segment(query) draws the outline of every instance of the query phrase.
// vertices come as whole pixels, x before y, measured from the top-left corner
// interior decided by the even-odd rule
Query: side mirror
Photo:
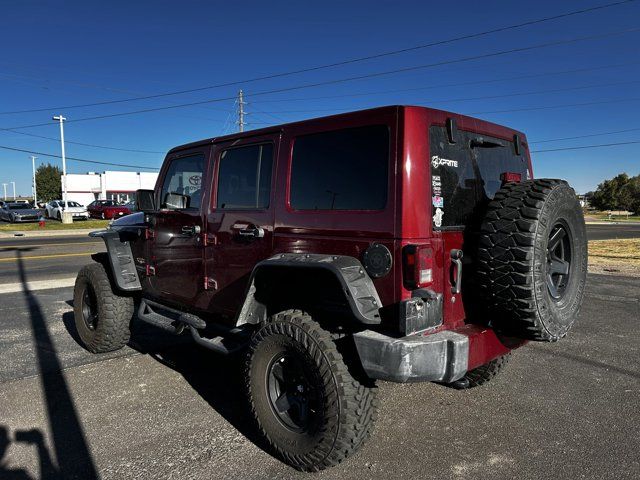
[[[184,195],[176,193],[168,192],[165,197],[163,204],[169,209],[173,210],[177,210],[189,208],[190,198],[189,196]]]
[[[155,194],[154,190],[140,189],[136,191],[136,203],[140,211],[147,212],[153,212],[156,210],[155,201]]]

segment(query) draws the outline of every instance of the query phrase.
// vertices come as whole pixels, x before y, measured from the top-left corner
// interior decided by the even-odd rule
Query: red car
[[[96,218],[109,219],[118,218],[125,215],[131,214],[131,210],[125,206],[119,205],[114,200],[96,200],[87,206],[88,211],[90,216]]]

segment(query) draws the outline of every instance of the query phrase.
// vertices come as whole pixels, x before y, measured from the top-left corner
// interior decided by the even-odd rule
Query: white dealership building
[[[106,171],[101,173],[89,172],[85,174],[66,174],[67,201],[75,201],[85,206],[96,199],[113,200],[124,203],[134,200],[135,191],[139,189],[153,189],[159,173],[146,172]],[[66,181],[63,175],[62,182]]]

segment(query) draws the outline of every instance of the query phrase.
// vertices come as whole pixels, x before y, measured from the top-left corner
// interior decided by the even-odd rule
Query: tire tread
[[[364,385],[351,376],[329,332],[325,330],[307,314],[300,310],[288,310],[275,315],[258,329],[252,339],[245,368],[245,377],[247,393],[251,410],[265,439],[278,455],[294,468],[305,471],[318,471],[336,465],[359,449],[370,436],[377,416],[378,403],[376,389]],[[319,369],[320,376],[325,383],[326,403],[326,412],[330,415],[338,416],[338,422],[325,424],[325,434],[315,450],[304,454],[293,454],[275,442],[264,428],[257,413],[255,404],[257,400],[252,393],[250,382],[252,367],[251,357],[257,345],[270,335],[283,335],[293,338],[305,348]]]

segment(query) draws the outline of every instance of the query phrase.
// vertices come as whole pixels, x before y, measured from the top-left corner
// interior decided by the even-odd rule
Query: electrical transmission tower
[[[244,132],[244,127],[246,123],[244,119],[245,114],[244,107],[246,104],[243,99],[243,91],[241,88],[238,93],[237,107],[238,119],[237,123],[240,132]]]

